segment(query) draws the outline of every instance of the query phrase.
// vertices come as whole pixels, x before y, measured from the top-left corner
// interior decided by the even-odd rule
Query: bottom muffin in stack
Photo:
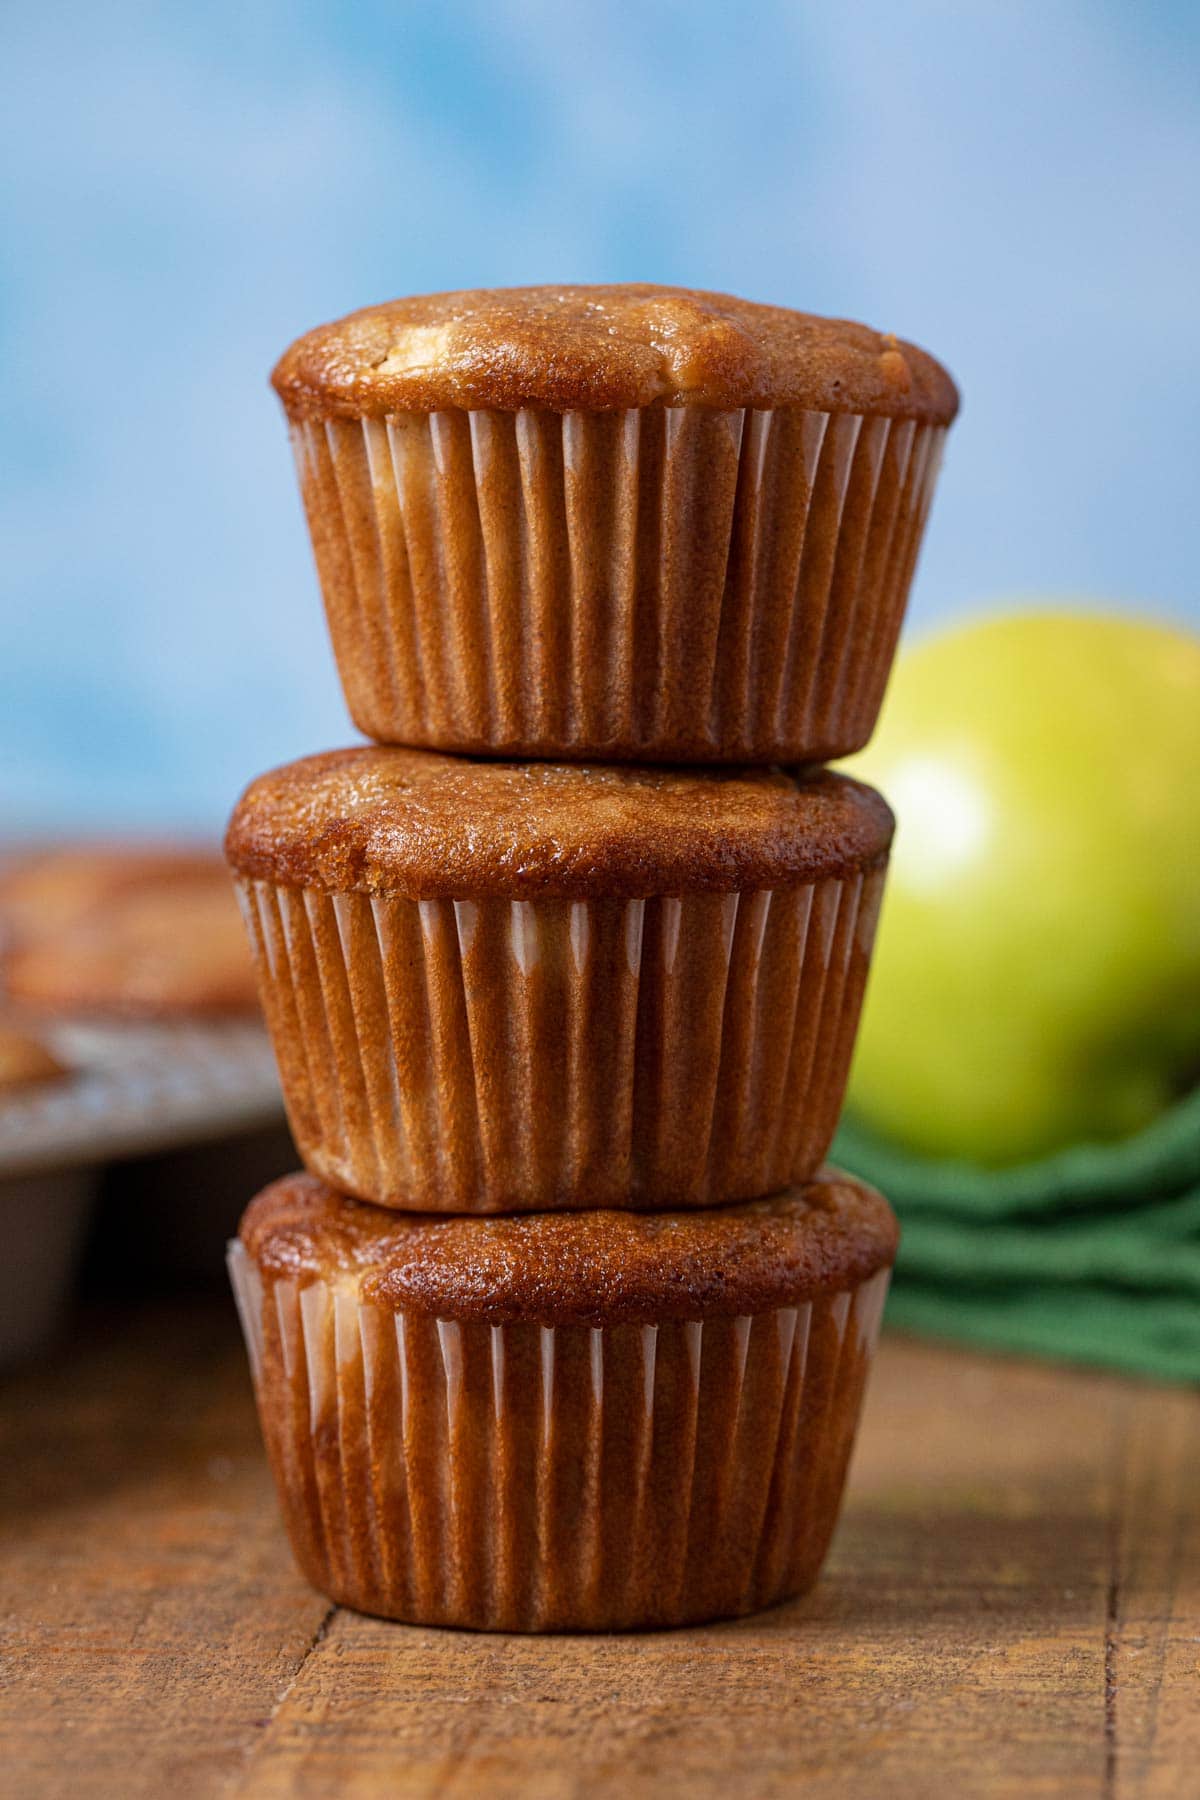
[[[803,1591],[814,1581],[832,1534],[896,1244],[895,1218],[875,1191],[832,1171],[772,1198],[688,1213],[569,1213],[483,1218],[395,1214],[348,1199],[307,1174],[276,1182],[249,1206],[229,1260],[251,1356],[262,1426],[294,1551],[307,1577],[333,1598],[361,1610],[416,1622],[502,1630],[604,1629],[670,1625],[747,1612]]]

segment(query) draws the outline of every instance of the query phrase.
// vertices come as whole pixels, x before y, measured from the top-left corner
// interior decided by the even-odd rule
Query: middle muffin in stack
[[[339,663],[355,718],[384,743],[307,758],[252,783],[227,838],[297,1144],[317,1183],[280,1183],[251,1207],[232,1258],[268,1446],[301,1566],[335,1599],[407,1619],[524,1629],[659,1624],[740,1611],[799,1590],[814,1578],[834,1521],[896,1233],[884,1202],[845,1178],[815,1180],[840,1109],[893,826],[886,804],[870,788],[808,766],[866,741],[883,691],[954,387],[932,358],[863,328],[675,290],[628,287],[440,296],[357,314],[294,345],[278,368]],[[547,1217],[398,1220],[409,1213]],[[545,759],[482,762],[461,752]]]

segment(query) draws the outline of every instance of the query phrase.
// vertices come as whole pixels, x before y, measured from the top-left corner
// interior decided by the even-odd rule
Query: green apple
[[[1081,1140],[1118,1137],[1143,1126],[1200,1076],[1200,638],[1163,625],[1091,612],[1024,610],[967,623],[915,644],[898,663],[876,739],[847,767],[885,792],[900,821],[850,1090],[852,1112],[883,1134],[918,1151],[996,1165],[1028,1159]]]

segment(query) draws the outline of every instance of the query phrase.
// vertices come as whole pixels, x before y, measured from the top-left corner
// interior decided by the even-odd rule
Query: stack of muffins
[[[353,719],[375,744],[306,758],[251,784],[227,836],[296,1141],[309,1172],[279,1182],[252,1202],[230,1254],[265,1436],[293,1546],[309,1580],[339,1602],[403,1620],[517,1630],[665,1625],[744,1612],[807,1588],[832,1532],[895,1247],[895,1221],[879,1195],[822,1165],[842,1100],[894,821],[876,792],[818,766],[866,742],[884,690],[955,389],[927,354],[867,329],[704,293],[637,286],[448,294],[375,307],[301,338],[277,366],[339,668]]]

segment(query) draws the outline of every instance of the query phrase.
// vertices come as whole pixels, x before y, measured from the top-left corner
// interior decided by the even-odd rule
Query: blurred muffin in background
[[[227,870],[217,854],[190,847],[74,843],[13,859],[0,877],[0,929],[4,938],[3,979],[10,998],[20,1006],[53,1011],[151,1016],[183,1013],[224,1014],[257,1011],[252,967]]]
[[[205,848],[141,842],[77,841],[22,849],[4,856],[0,864],[0,934],[6,942],[41,936],[68,923],[120,892],[185,881],[212,879],[222,865],[214,854]]]
[[[39,1038],[5,1021],[0,1020],[0,1094],[13,1090],[63,1078],[70,1072]]]

